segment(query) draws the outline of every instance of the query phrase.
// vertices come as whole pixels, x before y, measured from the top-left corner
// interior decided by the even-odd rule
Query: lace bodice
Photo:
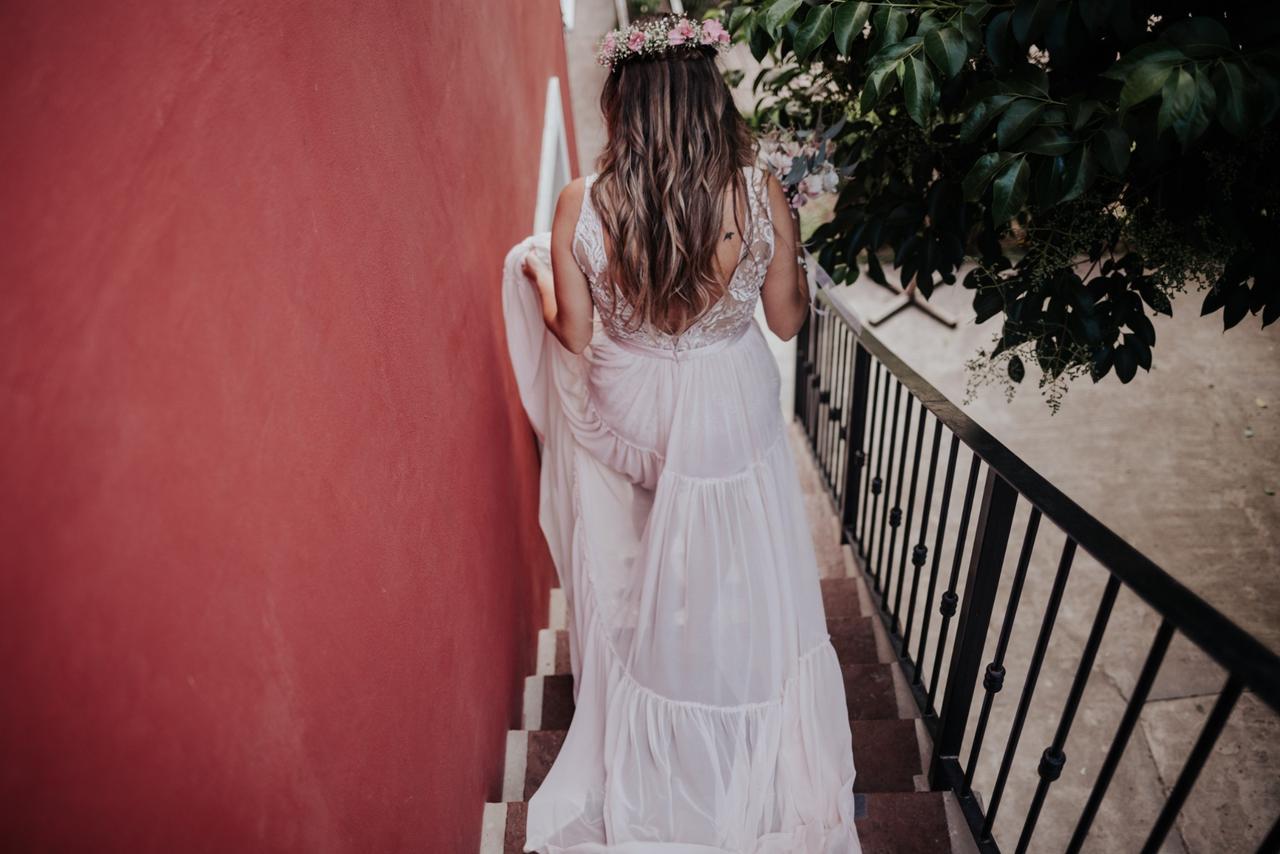
[[[573,248],[576,260],[588,279],[593,301],[599,312],[608,334],[614,339],[677,352],[694,349],[737,334],[752,320],[760,290],[774,250],[774,236],[762,170],[747,166],[748,223],[739,264],[729,282],[726,293],[680,334],[661,332],[647,323],[631,329],[632,305],[608,282],[604,232],[590,194],[597,175],[588,176],[580,215],[575,230]],[[616,312],[612,309],[615,298],[621,301]]]

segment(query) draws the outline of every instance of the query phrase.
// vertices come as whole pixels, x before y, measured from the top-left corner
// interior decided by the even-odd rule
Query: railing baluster
[[[927,535],[941,441],[942,421],[935,419],[935,427],[932,442],[928,474],[926,480],[926,489],[922,507],[921,524],[918,542],[912,551],[912,563],[914,567],[911,595],[908,607],[908,613],[902,637],[902,648],[905,654],[909,647],[917,601],[919,597],[920,576],[928,554],[925,542]],[[917,677],[919,672],[919,662],[917,658],[913,668]],[[922,406],[922,417],[925,410]]]
[[[929,705],[933,705],[939,680],[942,658],[945,650],[950,622],[954,615],[958,599],[956,591],[978,475],[979,459],[975,452],[972,457],[964,501],[962,506],[960,527],[958,533],[948,587],[941,597],[939,608],[942,619],[938,642],[936,646],[930,686],[928,696]]]
[[[860,486],[865,460],[864,444],[865,438],[865,423],[868,411],[868,384],[870,369],[870,357],[866,350],[854,340],[854,364],[845,443],[845,492],[842,498],[841,517],[841,529],[845,540],[856,539],[855,527],[857,522],[860,496]]]
[[[815,403],[812,445],[818,464],[820,473],[825,477],[825,462],[823,458],[824,447],[823,442],[827,425],[826,418],[826,411],[830,398],[830,375],[832,364],[830,349],[830,328],[835,319],[820,315],[818,327],[817,346],[817,359],[819,368],[817,374],[817,383],[815,391]]]
[[[933,597],[935,593],[947,523],[955,470],[959,451],[959,437],[953,433],[950,449],[933,555],[931,566],[929,583],[922,609],[922,626],[917,652],[913,681],[917,684],[923,684],[920,676],[924,663],[924,656],[931,619]],[[931,704],[933,694],[931,685],[929,695]],[[936,684],[936,672],[934,678]]]
[[[845,405],[845,387],[848,381],[849,369],[847,352],[848,330],[841,324],[836,325],[834,346],[836,357],[831,406],[828,411],[830,425],[828,431],[829,461],[827,469],[828,481],[839,505],[840,500],[837,475],[841,470],[838,457],[840,451],[841,421]]]
[[[849,451],[845,439],[849,434],[844,426],[849,416],[849,406],[854,362],[851,358],[850,350],[854,336],[849,330],[849,326],[840,325],[840,396],[832,413],[831,450],[831,478],[832,488],[836,495],[836,507],[844,505],[846,484],[841,479],[846,469],[845,457]]]
[[[860,530],[858,535],[859,553],[864,559],[868,557],[870,536],[868,516],[868,510],[872,507],[874,494],[874,480],[878,475],[878,462],[874,470],[870,463],[871,457],[878,456],[882,432],[882,424],[878,426],[876,415],[877,406],[881,397],[881,375],[885,372],[881,363],[877,361],[873,363],[875,372],[872,397],[869,408],[869,435],[867,443],[868,454],[862,499],[862,508]],[[870,451],[874,441],[877,451]],[[870,515],[874,517],[874,510],[870,510]],[[887,395],[887,382],[884,388]]]
[[[1027,850],[1050,785],[1059,778],[1067,758],[1063,751],[1080,701],[1088,681],[1120,587],[1119,579],[1113,575],[1109,575],[1093,624],[1067,698],[1062,716],[1050,746],[1043,752],[1038,769],[1040,778],[1024,823],[1016,851],[1021,854]]]
[[[1144,664],[1095,782],[1066,850],[1066,854],[1078,854],[1088,834],[1089,829],[1122,757],[1162,663],[1173,635],[1173,626],[1166,620],[1162,620],[1154,638],[1151,649]]]
[[[884,505],[882,510],[876,548],[876,559],[872,571],[877,592],[881,590],[881,572],[889,512],[889,498],[887,492],[888,484],[893,481],[892,474],[893,460],[895,453],[900,409],[902,386],[900,382],[895,381],[894,401],[892,423],[888,434],[889,438],[888,460],[886,469],[887,481],[882,482],[883,486],[886,491]]]
[[[1008,648],[1025,579],[1035,542],[1041,515],[1040,509],[1033,507],[1029,516],[1020,553],[1008,599],[996,649],[991,662],[987,665],[983,680],[984,695],[973,737],[964,776],[964,788],[966,792],[970,789],[995,696],[1002,690],[1005,673],[1004,660]]]
[[[1230,675],[1204,725],[1178,778],[1140,854],[1156,854],[1166,837],[1210,754],[1242,691],[1243,685],[1235,675]]]
[[[991,832],[1021,734],[1056,620],[1057,613],[1068,579],[1076,548],[1076,542],[1068,538],[1064,547],[1028,670],[1003,757],[979,839],[980,842],[991,838]]]
[[[959,756],[968,719],[976,680],[996,596],[1017,500],[1017,492],[993,470],[989,468],[975,534],[974,547],[967,576],[956,642],[949,668],[930,777],[933,788],[943,788],[942,760]]]
[[[806,408],[806,394],[808,381],[809,361],[809,341],[813,322],[812,313],[798,331],[796,343],[796,360],[794,376],[793,401],[793,412],[803,425]]]
[[[902,535],[902,550],[898,573],[897,587],[894,595],[893,618],[893,629],[896,634],[899,627],[899,617],[905,578],[905,571],[917,490],[918,478],[924,437],[926,409],[922,403],[919,414],[917,433],[913,453],[912,471]],[[904,444],[904,461],[906,448]]]
[[[890,602],[892,591],[893,563],[897,540],[897,534],[902,522],[903,511],[901,505],[903,485],[906,475],[906,469],[912,412],[915,401],[914,396],[908,393],[906,410],[903,420],[902,444],[897,476],[895,480],[893,506],[888,509],[888,519],[889,529],[884,535],[888,537],[888,558],[884,568],[884,586],[881,607],[886,614],[890,614]]]
[[[880,497],[884,490],[883,463],[886,441],[891,432],[885,428],[888,423],[890,389],[890,375],[887,368],[884,368],[884,389],[879,426],[879,433],[875,474],[871,483],[872,496],[870,517],[867,521],[866,541],[867,545],[865,555],[869,561],[875,546],[876,536],[876,519],[880,502]]]
[[[823,314],[813,316],[813,332],[810,344],[811,352],[811,364],[812,368],[809,374],[806,402],[806,431],[809,444],[816,454],[816,436],[817,424],[816,417],[822,366],[820,358],[821,354],[821,333],[824,323]]]

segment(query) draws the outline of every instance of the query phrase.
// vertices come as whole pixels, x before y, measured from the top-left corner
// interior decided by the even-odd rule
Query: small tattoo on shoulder
[[[734,232],[732,231],[728,231],[730,232],[726,232],[724,239],[727,241],[732,239],[734,236]]]

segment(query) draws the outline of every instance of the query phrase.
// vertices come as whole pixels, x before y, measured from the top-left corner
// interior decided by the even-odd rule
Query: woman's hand
[[[551,279],[551,272],[548,266],[539,256],[535,250],[531,250],[523,257],[521,270],[533,285],[541,286],[543,279]]]
[[[549,323],[554,322],[557,312],[557,308],[552,269],[542,259],[535,250],[531,250],[523,258],[521,268],[527,279],[538,289],[543,309],[544,320]]]

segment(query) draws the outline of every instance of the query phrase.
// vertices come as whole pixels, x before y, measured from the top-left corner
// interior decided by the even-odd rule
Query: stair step
[[[528,746],[523,797],[527,800],[535,793],[549,771],[564,742],[566,730],[542,730],[529,732]]]
[[[896,719],[902,717],[897,697],[893,671],[896,665],[876,663],[872,664],[850,664],[841,666],[849,718],[853,720]]]
[[[827,624],[829,634],[841,665],[883,663],[877,646],[874,617],[828,617]]]
[[[526,677],[524,717],[524,728],[529,730],[552,729],[566,729],[571,721],[574,710],[573,687],[573,678],[571,674],[547,674]]]
[[[945,809],[944,794],[939,792],[856,794],[855,799],[855,821],[863,854],[943,854],[952,850]],[[527,823],[527,805],[524,801],[485,805],[486,832],[480,854],[522,854]]]
[[[910,719],[898,720],[855,720],[851,722],[852,746],[856,769],[855,792],[913,792],[916,788],[916,777],[923,773],[920,743],[916,722]]]
[[[855,793],[915,791],[915,778],[923,772],[917,729],[913,720],[854,720],[850,723],[857,774]],[[534,794],[545,778],[564,743],[566,732],[562,729],[525,731],[526,739],[516,741],[525,751],[525,756],[507,756],[512,773],[523,775],[506,792],[508,797],[517,792],[527,799]]]
[[[919,792],[899,793],[869,793],[858,804],[856,823],[863,854],[936,854],[953,851],[948,825],[943,792]]]
[[[827,618],[836,617],[859,617],[863,615],[857,578],[825,578],[820,580],[824,612]]]
[[[569,635],[567,629],[541,629],[538,638],[536,673],[541,675],[562,674],[567,674],[571,672],[571,663],[569,647]]]

